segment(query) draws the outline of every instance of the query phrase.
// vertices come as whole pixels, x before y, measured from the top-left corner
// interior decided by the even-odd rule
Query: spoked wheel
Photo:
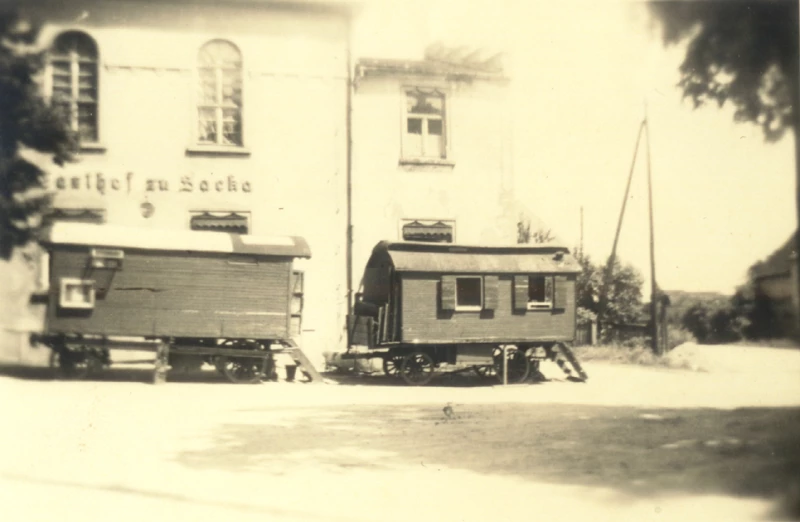
[[[259,358],[243,357],[219,357],[217,364],[217,368],[230,382],[240,384],[254,384],[260,382],[263,376],[262,368],[263,364],[263,359]]]
[[[496,371],[494,366],[475,366],[474,369],[475,372],[481,379],[486,380],[492,379],[496,377]]]
[[[50,367],[56,369],[59,377],[64,379],[77,380],[85,379],[90,375],[98,372],[102,369],[103,363],[102,359],[95,355],[89,352],[79,351],[75,351],[67,349],[53,350],[50,354]]]
[[[272,362],[271,358],[265,359],[262,357],[238,357],[218,356],[215,361],[215,366],[218,371],[227,378],[230,382],[238,384],[254,384],[259,382],[271,373]],[[249,349],[255,351],[264,351],[265,349],[261,343],[254,341],[225,341],[222,345],[235,349]]]
[[[414,352],[404,357],[400,371],[400,375],[407,384],[417,386],[421,386],[426,384],[432,379],[434,370],[434,363],[431,357],[427,354],[423,352]]]
[[[393,354],[390,353],[385,356],[383,360],[383,370],[386,375],[389,376],[395,377],[399,375],[403,362],[405,358],[403,355]]]
[[[524,382],[528,377],[530,373],[530,362],[525,353],[515,348],[507,348],[507,369],[508,373],[507,382],[515,384]],[[503,353],[502,348],[496,348],[494,352],[494,367],[498,379],[503,383]]]

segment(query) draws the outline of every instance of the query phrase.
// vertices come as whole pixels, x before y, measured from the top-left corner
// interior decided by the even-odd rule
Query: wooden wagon
[[[576,278],[581,268],[565,247],[546,245],[526,245],[502,247],[470,246],[437,243],[381,242],[375,246],[364,271],[361,291],[357,294],[349,324],[351,357],[381,357],[386,374],[401,376],[410,385],[426,384],[437,369],[474,370],[483,376],[496,376],[507,382],[521,382],[538,372],[539,361],[546,358],[554,359],[566,371],[576,371],[582,380],[587,377],[569,348],[575,337],[576,313]],[[366,346],[368,351],[357,353],[357,346]]]
[[[211,363],[232,382],[256,382],[273,374],[273,354],[287,353],[312,380],[320,377],[291,337],[291,303],[294,259],[311,257],[306,241],[297,237],[263,237],[216,232],[154,230],[76,223],[56,223],[44,233],[40,241],[45,251],[42,265],[47,283],[40,298],[46,305],[45,330],[37,339],[52,349],[53,361],[66,375],[81,376],[110,363],[109,349],[155,350],[156,354],[156,381],[163,380],[168,366],[199,367],[204,363]]]

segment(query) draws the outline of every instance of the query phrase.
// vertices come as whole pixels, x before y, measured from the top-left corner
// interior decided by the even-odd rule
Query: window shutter
[[[545,293],[544,300],[547,302],[554,303],[554,276],[545,276],[544,279],[545,289]]]
[[[456,306],[456,276],[442,276],[441,283],[441,305],[443,310],[455,310]]]
[[[553,303],[553,308],[565,309],[567,305],[567,298],[569,286],[569,282],[566,276],[555,276],[554,279],[555,293]]]
[[[529,277],[525,275],[515,275],[514,278],[513,290],[514,302],[514,311],[527,310]]]
[[[487,310],[496,310],[498,307],[498,297],[499,277],[494,275],[488,275],[484,277],[484,297],[483,308]]]

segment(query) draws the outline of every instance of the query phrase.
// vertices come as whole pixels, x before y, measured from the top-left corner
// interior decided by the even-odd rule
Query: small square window
[[[95,301],[95,294],[94,281],[75,278],[61,278],[60,283],[60,288],[59,303],[62,308],[90,309],[94,307]]]
[[[482,307],[483,299],[482,277],[456,277],[456,310],[461,311],[480,311]]]

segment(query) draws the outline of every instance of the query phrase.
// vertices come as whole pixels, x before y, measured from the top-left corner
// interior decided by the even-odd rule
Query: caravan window
[[[482,277],[456,277],[456,310],[463,311],[480,311],[482,307],[483,299]]]

